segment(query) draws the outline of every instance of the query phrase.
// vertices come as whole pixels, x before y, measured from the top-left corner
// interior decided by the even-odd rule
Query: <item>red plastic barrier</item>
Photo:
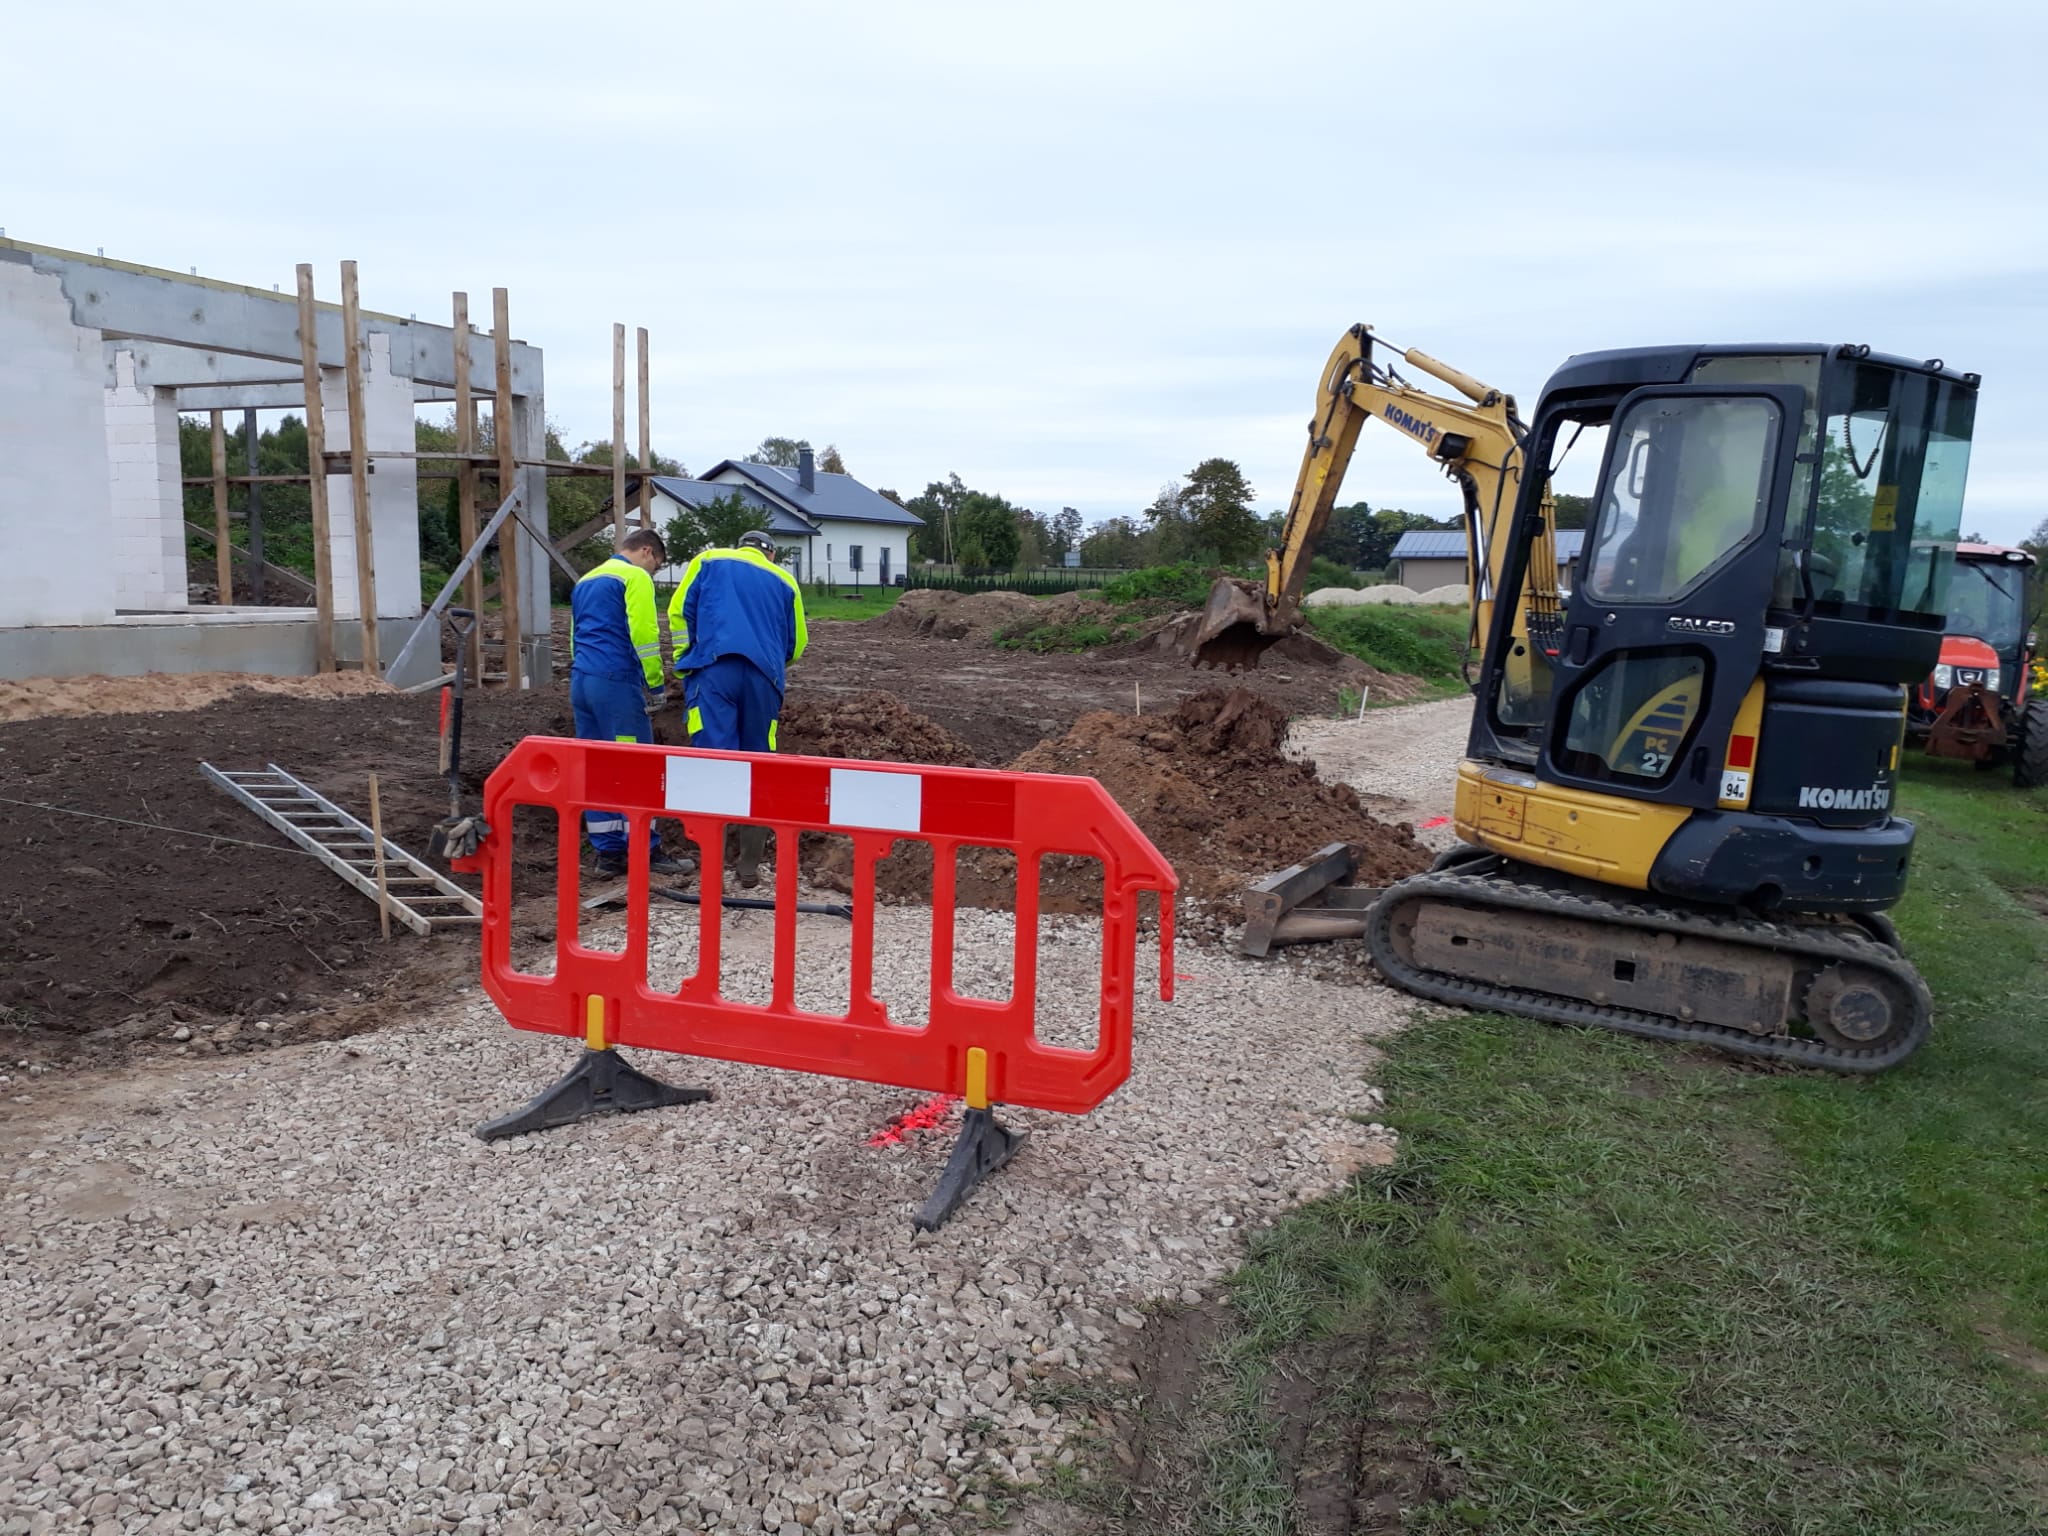
[[[961,1095],[973,1106],[1001,1103],[1080,1114],[1100,1103],[1129,1076],[1135,991],[1138,892],[1159,892],[1162,998],[1172,997],[1173,896],[1178,884],[1169,865],[1096,780],[1086,778],[536,738],[520,742],[487,780],[483,812],[492,830],[476,857],[457,866],[483,875],[482,981],[509,1022],[518,1028],[587,1038],[591,1044],[640,1047]],[[670,816],[706,851],[705,878],[719,874],[725,828],[760,823],[777,831],[771,999],[766,1005],[737,1002],[719,994],[722,907],[715,884],[704,887],[696,973],[671,994],[647,984],[649,819]],[[1095,858],[1103,865],[1101,1006],[1096,1046],[1088,1052],[1046,1045],[1034,1036],[1040,861],[1049,854]],[[793,1002],[799,965],[797,833],[834,832],[850,837],[853,855],[851,1004],[843,1016],[806,1011]],[[875,867],[897,842],[933,847],[928,1025],[896,1024],[874,991]],[[1017,869],[1012,997],[1002,1002],[962,996],[953,989],[955,853],[963,845],[1013,851]],[[511,955],[512,813],[520,805],[552,808],[559,820],[555,974],[543,978],[514,968]],[[622,953],[589,949],[577,942],[581,814],[586,808],[618,812],[629,821],[626,940]]]

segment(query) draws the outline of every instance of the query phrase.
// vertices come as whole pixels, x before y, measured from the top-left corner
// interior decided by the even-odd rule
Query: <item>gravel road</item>
[[[1465,749],[1473,701],[1461,696],[1436,702],[1368,711],[1362,720],[1300,719],[1289,728],[1288,754],[1312,759],[1324,779],[1350,784],[1377,815],[1390,820],[1405,820],[1417,827],[1416,837],[1427,847],[1441,851],[1458,841],[1448,822],[1432,828],[1422,824],[1451,814],[1457,765]]]
[[[1149,1300],[1196,1300],[1238,1261],[1240,1231],[1392,1154],[1392,1135],[1351,1117],[1374,1107],[1372,1042],[1400,1025],[1405,999],[1183,943],[1176,1002],[1141,997],[1134,1077],[1095,1114],[1079,1118],[1005,1111],[1033,1140],[937,1234],[912,1240],[909,1216],[944,1164],[952,1124],[879,1147],[869,1140],[921,1096],[764,1069],[638,1054],[650,1071],[717,1089],[714,1104],[606,1120],[488,1146],[469,1132],[566,1068],[574,1046],[508,1030],[474,987],[432,1012],[358,1038],[70,1079],[14,1077],[0,1113],[0,1533],[268,1530],[381,1533],[930,1532],[997,1484],[1040,1485],[1076,1430],[1057,1385],[1127,1353]],[[1440,815],[1467,705],[1459,701],[1302,729],[1311,756],[1390,806]],[[1090,923],[1047,919],[1039,996],[1043,1034],[1065,1044],[1092,1038],[1099,961]],[[923,993],[929,916],[899,907],[878,914],[878,990],[891,999]],[[964,986],[1005,994],[1011,918],[969,911],[958,917]],[[805,918],[805,998],[844,998],[845,928]],[[729,915],[727,992],[765,995],[768,922]],[[690,965],[691,920],[658,913],[652,970],[666,977]]]

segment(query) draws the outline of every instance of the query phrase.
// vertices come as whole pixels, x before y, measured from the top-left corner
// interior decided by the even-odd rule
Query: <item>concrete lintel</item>
[[[296,292],[272,292],[0,238],[0,259],[59,277],[76,325],[101,330],[105,336],[284,362],[300,359]],[[454,387],[454,329],[365,310],[363,318],[365,333],[389,335],[392,373],[426,384]],[[316,315],[318,357],[322,367],[345,367],[340,305],[321,302]],[[521,398],[539,392],[541,375],[541,349],[514,340],[511,347],[512,389]],[[481,333],[471,339],[471,386],[487,398],[496,385],[491,339]]]
[[[214,387],[199,385],[177,387],[176,393],[177,410],[188,413],[218,409],[237,412],[250,408],[262,410],[282,409],[303,412],[305,408],[305,390],[302,382],[270,384],[248,384]]]
[[[115,359],[123,351],[134,356],[134,383],[142,387],[183,388],[187,386],[302,383],[303,373],[299,363],[257,358],[237,354],[131,339],[114,339],[103,342],[110,386],[116,384]]]

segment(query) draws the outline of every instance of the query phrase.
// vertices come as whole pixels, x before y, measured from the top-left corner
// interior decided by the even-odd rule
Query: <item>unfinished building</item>
[[[422,619],[415,406],[453,403],[462,422],[474,422],[472,400],[490,404],[498,429],[493,453],[461,452],[466,545],[474,546],[473,499],[515,501],[498,532],[506,677],[516,686],[549,678],[549,549],[534,533],[547,531],[543,355],[506,334],[504,290],[497,290],[492,333],[471,332],[460,295],[451,326],[357,309],[351,264],[344,263],[344,303],[315,302],[310,268],[299,268],[297,291],[268,291],[0,238],[0,628],[0,679],[218,670],[300,676],[342,664],[386,672]],[[304,411],[317,458],[310,466],[317,567],[312,603],[303,607],[233,605],[188,600],[185,488],[179,453],[179,415],[251,409]],[[439,675],[440,646],[415,643],[387,679],[403,687]]]

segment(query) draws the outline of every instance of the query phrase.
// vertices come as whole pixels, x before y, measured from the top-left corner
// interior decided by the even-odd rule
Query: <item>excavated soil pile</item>
[[[846,695],[790,698],[778,729],[778,750],[794,754],[925,765],[974,766],[979,762],[972,748],[946,728],[911,710],[892,694],[872,690]]]
[[[1387,700],[1405,700],[1423,691],[1427,685],[1419,679],[1386,673],[1302,630],[1297,630],[1269,647],[1260,660],[1260,672],[1326,677],[1332,687],[1370,688],[1374,697]],[[1135,658],[1182,654],[1202,616],[1190,613],[1168,620],[1154,632],[1124,644],[1105,648],[1095,654],[1109,658]]]
[[[1383,824],[1369,814],[1350,787],[1319,781],[1314,765],[1282,756],[1288,721],[1281,711],[1244,688],[1212,688],[1188,697],[1169,715],[1137,717],[1108,712],[1086,714],[1063,736],[1030,749],[1009,765],[1013,771],[1081,775],[1099,780],[1176,869],[1184,895],[1201,901],[1235,896],[1249,881],[1305,858],[1327,843],[1345,841],[1359,860],[1358,883],[1381,885],[1426,868],[1430,857],[1405,826]],[[959,904],[1001,908],[1013,906],[1016,874],[1013,857],[991,851],[963,853],[956,878]],[[1042,906],[1050,912],[1099,910],[1101,873],[1092,860],[1049,859],[1041,876]],[[877,868],[877,889],[885,899],[922,903],[930,898],[931,863],[928,848],[906,844]],[[836,885],[842,864],[826,873]]]
[[[1000,591],[965,593],[928,589],[907,590],[895,605],[871,623],[892,631],[909,632],[926,638],[988,644],[997,631],[1014,623],[1038,616],[1043,610],[1038,600],[1018,593]]]

